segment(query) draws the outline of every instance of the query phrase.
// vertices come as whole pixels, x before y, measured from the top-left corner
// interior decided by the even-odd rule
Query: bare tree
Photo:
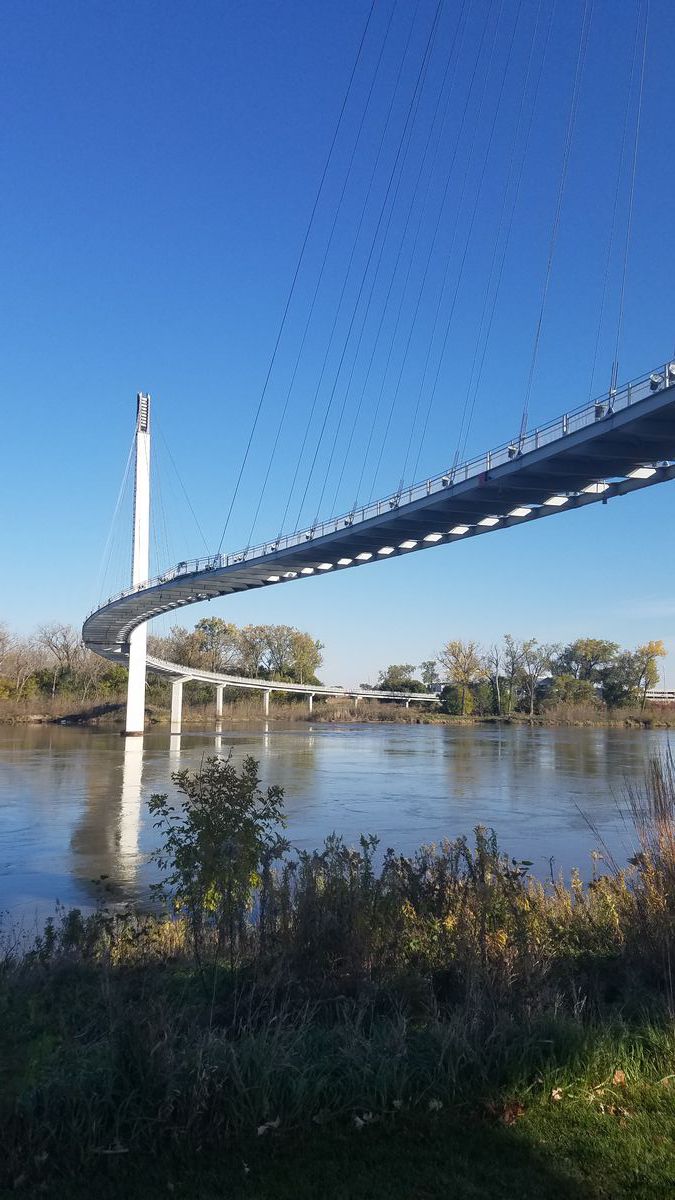
[[[75,672],[84,652],[84,648],[78,631],[72,626],[61,623],[55,623],[39,627],[37,638],[37,642],[47,653],[51,658],[52,681],[52,699],[55,695],[58,679],[64,672]]]
[[[541,681],[550,670],[553,658],[559,651],[559,646],[548,644],[539,644],[536,639],[530,639],[522,643],[522,667],[525,692],[529,703],[529,716],[533,717],[537,687]]]
[[[33,638],[14,638],[11,648],[5,658],[4,668],[12,682],[14,689],[15,697],[20,700],[23,696],[28,682],[33,674],[44,666],[45,658],[44,651]]]
[[[522,677],[523,665],[523,653],[522,644],[510,634],[504,634],[504,642],[503,657],[506,692],[506,716],[510,715],[514,707],[514,694],[516,693],[519,681]]]
[[[5,661],[11,649],[13,642],[13,638],[4,622],[0,622],[0,671],[2,671]]]

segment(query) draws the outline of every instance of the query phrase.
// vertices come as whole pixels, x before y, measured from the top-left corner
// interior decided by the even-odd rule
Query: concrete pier
[[[182,712],[183,690],[184,681],[180,679],[172,681],[171,702],[171,721],[170,730],[171,734],[180,734],[182,723]]]

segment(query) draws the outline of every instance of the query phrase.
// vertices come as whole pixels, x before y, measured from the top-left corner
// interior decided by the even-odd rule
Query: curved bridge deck
[[[669,363],[605,399],[583,407],[452,470],[365,507],[297,533],[237,553],[183,562],[139,587],[121,592],[88,616],[83,628],[84,643],[100,655],[118,661],[128,659],[128,637],[135,627],[163,613],[218,596],[275,585],[331,571],[350,570],[371,563],[492,532],[631,492],[675,477],[675,364]],[[201,674],[161,660],[147,660],[152,671],[198,679]],[[226,683],[238,677],[222,677],[209,681]],[[253,686],[241,679],[237,686]]]

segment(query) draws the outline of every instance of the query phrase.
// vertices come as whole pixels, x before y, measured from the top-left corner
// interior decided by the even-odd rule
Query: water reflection
[[[139,860],[139,837],[141,816],[143,757],[144,753],[143,738],[124,738],[124,749],[122,767],[122,782],[120,804],[119,835],[119,861],[117,871],[120,880],[127,884],[133,882],[137,871]]]
[[[221,722],[215,727],[170,736],[165,728],[148,731],[143,739],[121,739],[116,731],[30,726],[0,727],[0,907],[13,913],[52,909],[57,898],[67,904],[93,904],[101,887],[91,881],[109,875],[116,897],[144,898],[154,875],[147,861],[157,839],[145,803],[152,792],[174,792],[171,774],[179,769],[196,770],[210,754],[232,754],[236,764],[248,753],[259,760],[263,785],[278,784],[284,788],[289,837],[295,846],[315,847],[334,829],[354,843],[361,833],[378,833],[382,844],[408,852],[420,844],[468,833],[479,823],[494,827],[504,847],[516,856],[534,859],[542,876],[548,874],[551,853],[565,870],[576,864],[584,870],[596,841],[586,819],[595,823],[617,857],[627,857],[633,848],[619,811],[626,779],[641,779],[648,756],[668,744],[666,732],[607,729],[540,729],[497,727],[279,725],[268,722],[231,728]]]

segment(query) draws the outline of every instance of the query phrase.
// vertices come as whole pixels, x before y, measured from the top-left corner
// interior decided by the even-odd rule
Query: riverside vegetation
[[[155,856],[163,874],[153,913],[64,911],[27,947],[6,933],[0,968],[0,1168],[7,1195],[183,1197],[482,1197],[671,1197],[675,1175],[675,765],[670,757],[652,762],[645,785],[627,795],[637,835],[635,856],[626,871],[596,858],[592,879],[535,881],[526,862],[505,857],[488,829],[403,858],[365,835],[354,849],[332,834],[319,851],[291,853],[284,837],[283,794],[277,787],[261,789],[256,761],[209,758],[197,773],[176,773],[180,804],[158,794],[150,802],[160,844]]]
[[[607,723],[670,724],[667,708],[648,705],[648,692],[659,681],[658,662],[666,653],[663,643],[655,639],[632,651],[622,650],[617,643],[598,638],[580,638],[564,646],[506,636],[486,650],[473,641],[450,640],[436,657],[419,664],[393,664],[381,671],[374,687],[396,693],[440,693],[440,706],[419,705],[402,713],[393,701],[363,703],[357,712],[348,695],[324,700],[318,696],[313,721],[371,720],[434,721],[440,718],[530,720],[554,723],[603,724]],[[0,622],[0,721],[47,720],[121,721],[127,681],[126,667],[106,662],[85,647],[76,629],[64,624],[45,625],[29,638],[16,637]],[[184,666],[263,679],[321,685],[317,674],[322,664],[322,643],[307,633],[288,626],[236,626],[217,618],[202,618],[191,631],[175,625],[167,637],[149,637],[149,652]],[[213,688],[193,681],[185,684],[185,722],[213,716]],[[224,715],[230,720],[260,719],[260,703],[249,691],[229,687]],[[169,719],[170,685],[150,672],[147,687],[148,718],[152,723]],[[275,697],[275,715],[284,720],[307,719],[303,696]]]

